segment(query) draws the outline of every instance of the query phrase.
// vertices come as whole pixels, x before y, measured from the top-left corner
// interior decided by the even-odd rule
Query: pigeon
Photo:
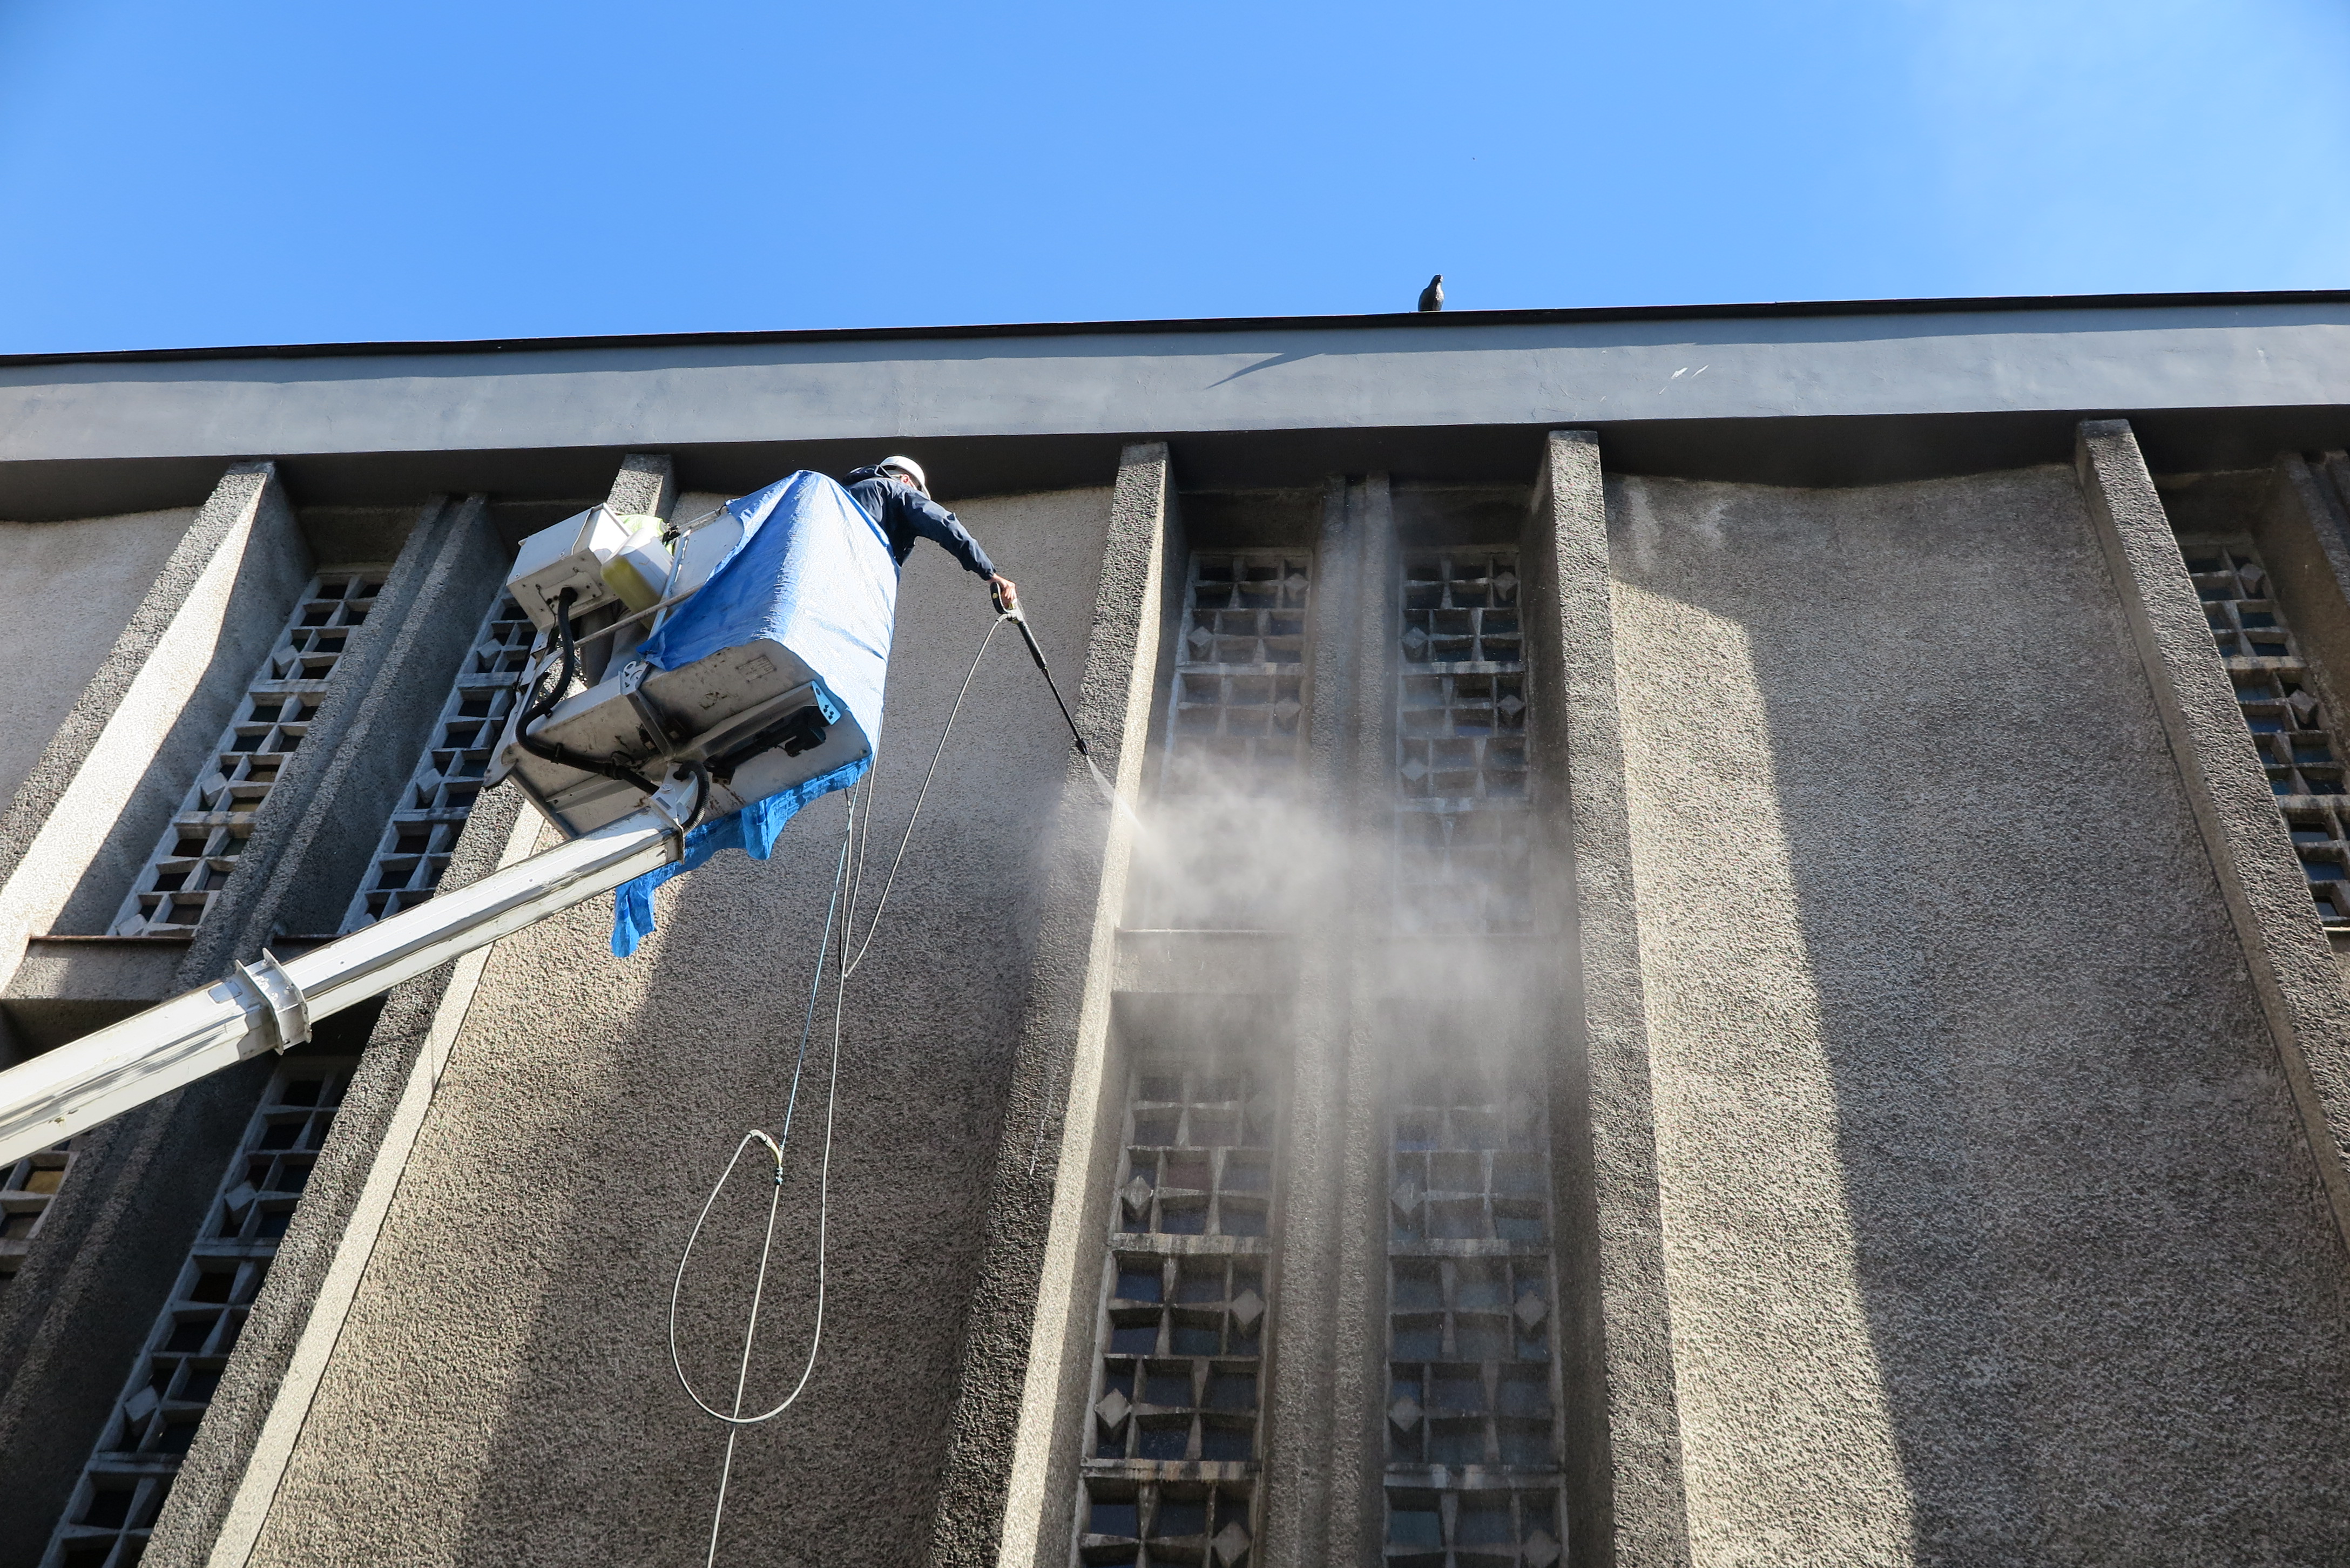
[[[1421,312],[1431,312],[1440,311],[1443,308],[1444,294],[1442,287],[1442,274],[1433,275],[1429,285],[1419,294],[1417,309]]]

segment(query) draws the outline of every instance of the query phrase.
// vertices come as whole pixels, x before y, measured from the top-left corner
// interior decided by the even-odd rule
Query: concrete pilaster
[[[75,923],[100,930],[230,715],[255,665],[267,651],[310,568],[308,549],[270,462],[230,467],[0,822],[0,982],[19,968],[26,938]],[[158,1155],[184,1137],[209,1147],[234,1138],[265,1064],[247,1064],[190,1096],[183,1092],[83,1136],[71,1177],[47,1211],[37,1243],[0,1303],[0,1469],[12,1479],[0,1498],[0,1566],[19,1568],[36,1562],[210,1199],[210,1179],[190,1180]]]
[[[492,949],[484,949],[402,984],[387,997],[296,1213],[142,1561],[172,1568],[236,1568],[249,1558],[386,1214]],[[536,840],[540,821],[509,788],[483,795],[459,838],[441,887],[453,891],[522,857]]]
[[[966,1318],[960,1380],[931,1535],[931,1561],[943,1565],[1059,1563],[1068,1552],[1068,1507],[1081,1428],[1071,1413],[1087,1385],[1094,1293],[1080,1284],[1096,1277],[1107,1162],[1117,1158],[1116,1137],[1106,1133],[1104,1098],[1116,1093],[1107,1057],[1118,913],[1126,905],[1132,819],[1105,802],[1084,759],[1071,754],[1047,853],[1045,885],[1016,1061],[999,1139],[981,1276]],[[1154,691],[1183,547],[1167,447],[1155,443],[1128,446],[1121,455],[1083,677],[1073,707],[1100,769],[1128,802],[1139,794]]]
[[[2075,465],[2095,534],[2113,576],[2175,761],[2311,1147],[2316,1172],[2337,1225],[2350,1244],[2350,1173],[2345,1173],[2344,1139],[2350,1127],[2350,1005],[2228,678],[2213,650],[2210,628],[2134,434],[2125,421],[2093,421],[2079,427]]]
[[[631,453],[625,457],[606,501],[616,513],[654,515],[669,521],[679,495],[672,460],[668,453]]]
[[[1264,1563],[1282,1565],[1351,1562],[1359,1538],[1358,1444],[1341,1437],[1359,1378],[1359,1341],[1347,1337],[1339,1317],[1362,1282],[1347,1275],[1351,1247],[1343,1218],[1355,1196],[1347,1179],[1359,1090],[1356,957],[1379,932],[1364,913],[1379,908],[1377,887],[1359,886],[1368,864],[1352,850],[1359,835],[1367,719],[1376,712],[1385,648],[1367,623],[1376,620],[1393,559],[1393,524],[1383,474],[1365,483],[1330,482],[1317,545],[1311,633],[1314,664],[1306,789],[1318,831],[1329,840],[1311,857],[1323,881],[1300,906],[1314,914],[1303,931],[1291,1028],[1290,1084],[1281,1153],[1282,1187],[1274,1316],[1263,1416]]]
[[[1690,1562],[1662,1230],[1650,1044],[1633,873],[1622,715],[1617,696],[1611,566],[1597,435],[1588,431],[1552,431],[1537,484],[1526,562],[1527,627],[1538,722],[1532,742],[1544,830],[1553,862],[1571,861],[1572,874],[1537,879],[1555,901],[1537,913],[1538,927],[1565,932],[1571,999],[1552,1038],[1555,1199],[1562,1292],[1559,1352],[1565,1361],[1568,1537],[1575,1562],[1664,1568]]]
[[[274,890],[245,897],[234,881],[227,895],[239,900],[206,924],[222,926],[220,943],[199,940],[190,962],[251,958],[278,931],[311,935],[334,933],[423,748],[431,742],[436,721],[492,597],[499,591],[507,564],[482,494],[445,506],[432,529],[418,528],[379,600],[380,607],[398,591],[401,601],[369,617],[370,629],[381,623],[376,658],[339,713],[329,705],[319,717],[338,723],[302,811],[270,847],[276,867]],[[187,984],[203,983],[218,971],[199,970],[182,978]]]
[[[1326,1559],[1330,1563],[1376,1564],[1384,1560],[1385,1501],[1380,1481],[1386,1459],[1388,1185],[1385,1177],[1388,1046],[1381,1002],[1394,982],[1388,965],[1394,955],[1391,876],[1395,850],[1396,662],[1401,626],[1399,544],[1388,474],[1373,472],[1358,487],[1357,504],[1362,537],[1353,621],[1353,753],[1341,818],[1350,846],[1347,893],[1355,925],[1345,936],[1346,1028],[1344,1032],[1335,1231],[1338,1263],[1329,1325],[1333,1361],[1324,1442],[1334,1458]]]
[[[101,931],[233,711],[251,670],[270,648],[309,569],[309,553],[271,462],[231,466],[0,820],[0,987],[16,972],[26,937],[75,927]]]
[[[2336,450],[2322,453],[2313,467],[2330,487],[2336,502],[2346,515],[2350,515],[2350,452]]]
[[[288,760],[256,813],[251,836],[232,876],[194,935],[172,988],[173,993],[220,979],[233,961],[253,956],[265,944],[287,904],[313,891],[303,880],[327,862],[339,871],[354,852],[363,866],[382,815],[361,815],[361,798],[345,795],[356,774],[404,777],[415,756],[412,745],[390,759],[364,753],[387,739],[376,722],[386,701],[412,701],[422,696],[409,686],[388,696],[381,688],[416,679],[425,671],[394,667],[391,656],[397,644],[413,648],[420,616],[432,607],[422,603],[428,589],[436,586],[452,533],[483,529],[481,498],[462,506],[442,495],[422,507],[388,572],[371,610],[335,664],[302,744]],[[434,628],[462,649],[468,630]],[[447,687],[447,668],[429,699],[435,707]],[[342,903],[329,899],[320,907],[339,910]],[[320,832],[330,833],[332,843],[321,846]]]

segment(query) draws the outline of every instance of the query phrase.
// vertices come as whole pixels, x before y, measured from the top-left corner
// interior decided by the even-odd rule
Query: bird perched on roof
[[[1440,311],[1443,308],[1444,294],[1442,287],[1442,275],[1438,273],[1419,294],[1417,309],[1421,312]]]

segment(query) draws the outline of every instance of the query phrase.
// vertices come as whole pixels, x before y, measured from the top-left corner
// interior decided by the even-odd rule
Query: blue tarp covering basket
[[[643,686],[667,710],[687,711],[697,684],[733,691],[746,672],[764,684],[813,680],[840,714],[822,743],[791,757],[779,745],[737,762],[712,803],[725,814],[691,829],[683,859],[639,877],[616,891],[612,951],[628,957],[653,928],[651,889],[731,846],[766,859],[780,831],[801,808],[822,794],[852,785],[870,765],[880,728],[899,572],[881,530],[837,482],[804,470],[726,506],[743,539],[701,588],[631,655],[658,671]]]

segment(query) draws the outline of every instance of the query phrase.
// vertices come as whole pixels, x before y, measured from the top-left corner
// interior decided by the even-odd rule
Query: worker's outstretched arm
[[[985,578],[998,575],[987,554],[952,513],[913,490],[899,487],[895,499],[916,533],[941,545],[969,571]]]

